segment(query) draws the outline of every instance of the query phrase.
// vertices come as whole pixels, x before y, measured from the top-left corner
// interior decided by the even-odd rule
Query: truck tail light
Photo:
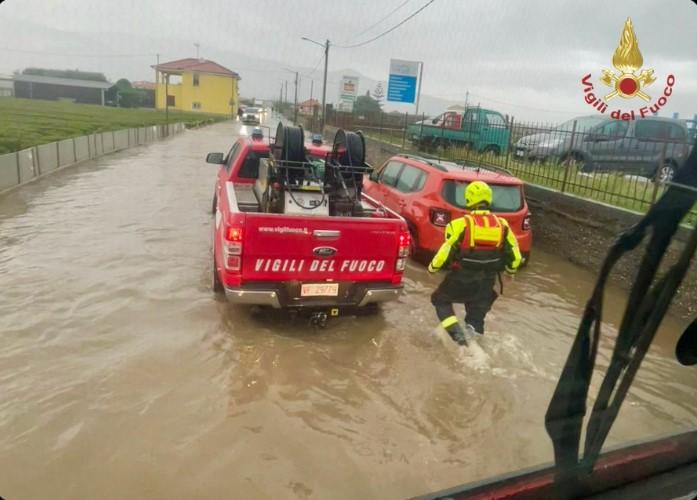
[[[398,257],[408,257],[411,243],[411,236],[409,231],[401,231],[399,238],[399,246]]]
[[[523,219],[522,228],[524,231],[527,231],[531,229],[531,214],[527,214]]]
[[[225,240],[223,244],[224,265],[227,271],[240,272],[242,265],[242,254],[243,246],[242,242],[243,236],[243,232],[241,227],[232,226],[225,229]]]
[[[437,208],[431,208],[430,213],[430,220],[432,224],[438,226],[443,227],[447,226],[451,219],[451,216],[449,211]]]
[[[411,235],[408,230],[402,230],[399,236],[398,257],[396,261],[395,268],[395,272],[403,272],[406,266],[407,258],[409,254],[411,242]]]

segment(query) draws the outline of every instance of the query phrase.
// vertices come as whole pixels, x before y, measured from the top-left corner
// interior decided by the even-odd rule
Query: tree
[[[384,87],[382,82],[378,82],[374,90],[373,95],[374,98],[377,102],[380,107],[382,107],[385,94]]]
[[[370,92],[368,91],[365,96],[359,96],[354,103],[353,109],[354,113],[361,115],[368,115],[381,112],[380,106],[377,100],[370,96]]]

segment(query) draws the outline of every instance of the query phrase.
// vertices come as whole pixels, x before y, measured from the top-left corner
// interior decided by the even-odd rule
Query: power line
[[[436,0],[429,0],[429,1],[410,15],[405,18],[397,24],[385,31],[372,38],[362,42],[356,44],[348,45],[334,45],[335,47],[344,48],[353,48],[362,46],[372,42],[390,33],[395,30],[414,17],[434,2]]]
[[[383,17],[373,24],[372,24],[362,31],[352,37],[349,41],[354,40],[365,34],[385,20],[394,13],[400,9],[412,0],[405,0]]]

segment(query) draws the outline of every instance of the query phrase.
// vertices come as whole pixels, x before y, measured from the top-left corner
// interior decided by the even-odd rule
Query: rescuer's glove
[[[436,273],[440,270],[435,268],[432,265],[432,263],[429,263],[428,268],[428,272],[434,274],[432,273]]]
[[[512,275],[511,276],[516,274],[517,270],[512,268],[508,266],[505,267],[505,271],[508,275]]]

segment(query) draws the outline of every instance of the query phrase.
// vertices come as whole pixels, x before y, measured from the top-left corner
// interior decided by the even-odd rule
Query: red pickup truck
[[[339,131],[350,147],[337,142],[324,160],[318,159],[318,153],[305,145],[302,128],[281,126],[272,144],[260,134],[238,138],[228,154],[208,153],[207,162],[220,165],[214,196],[213,263],[213,285],[216,292],[224,292],[230,302],[303,310],[318,314],[320,319],[351,311],[356,312],[365,306],[397,298],[402,288],[402,277],[409,251],[410,237],[405,221],[398,215],[361,192],[362,175],[368,167],[364,162],[361,135]],[[321,177],[313,173],[318,166],[323,167]],[[360,174],[351,173],[357,164],[362,169]]]

